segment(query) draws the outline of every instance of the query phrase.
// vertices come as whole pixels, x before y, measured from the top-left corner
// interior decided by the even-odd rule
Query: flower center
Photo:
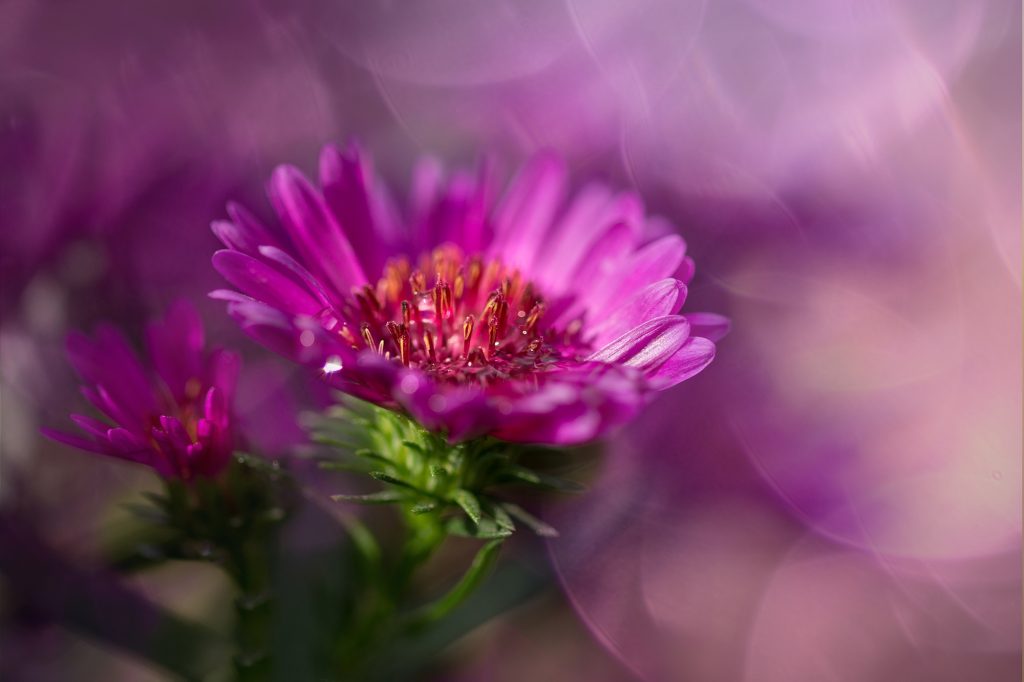
[[[578,320],[559,330],[547,322],[548,304],[534,285],[496,259],[486,262],[479,256],[466,257],[458,247],[447,243],[422,256],[415,270],[406,257],[389,260],[376,287],[369,285],[355,291],[342,310],[345,320],[358,320],[358,328],[343,322],[337,332],[356,349],[367,348],[409,367],[418,367],[440,380],[453,383],[484,383],[531,374],[575,357],[584,345],[579,337],[582,325]]]

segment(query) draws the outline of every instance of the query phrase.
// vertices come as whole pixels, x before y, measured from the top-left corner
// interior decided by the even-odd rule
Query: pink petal
[[[592,311],[592,317],[603,317],[598,301],[602,298],[603,283],[622,269],[622,263],[627,257],[634,242],[635,236],[633,229],[625,223],[615,223],[602,232],[600,236],[593,242],[570,279],[575,290],[575,298],[570,299],[567,307],[553,315],[553,325],[563,326],[588,311]]]
[[[516,267],[529,271],[554,217],[563,200],[566,181],[566,170],[560,157],[551,153],[541,152],[528,161],[510,186],[505,196],[494,213],[495,238],[491,248],[491,254],[501,259],[507,266]]]
[[[731,322],[729,318],[718,314],[705,312],[703,313],[689,313],[684,315],[691,325],[691,335],[696,336],[704,337],[713,342],[717,342],[729,333],[731,326]]]
[[[274,240],[261,227],[259,231],[246,229],[235,222],[224,220],[218,220],[211,223],[211,230],[221,243],[227,248],[251,255],[255,255],[259,246],[273,244]]]
[[[659,390],[663,390],[683,381],[695,375],[704,369],[715,357],[715,346],[713,342],[705,338],[695,336],[690,338],[673,354],[662,364],[650,374],[652,386]]]
[[[158,374],[178,401],[186,400],[187,383],[202,376],[204,347],[205,342],[202,322],[195,308],[185,300],[178,300],[169,308],[163,320],[151,323],[147,329],[146,336],[151,360]]]
[[[233,401],[237,382],[241,367],[241,358],[236,352],[223,349],[214,349],[207,361],[206,380],[204,385],[209,386],[211,390],[215,388],[224,396],[224,400],[229,404]]]
[[[67,433],[43,427],[39,430],[44,436],[54,441],[62,443],[78,449],[101,454],[110,454],[109,449],[105,442],[85,438],[79,435]]]
[[[243,206],[235,202],[228,202],[227,207],[227,213],[238,230],[228,235],[237,243],[233,245],[224,244],[230,248],[235,248],[253,255],[257,246],[264,245],[284,246],[281,242],[265,225]]]
[[[629,331],[591,355],[589,361],[621,364],[638,369],[649,375],[674,354],[683,344],[689,336],[689,325],[685,318],[675,315],[669,315],[650,320]]]
[[[237,251],[222,250],[216,252],[213,257],[213,265],[223,277],[243,292],[274,307],[295,313],[314,314],[323,308],[322,302],[318,300],[314,294],[278,270],[266,263]]]
[[[380,272],[388,255],[381,248],[386,241],[374,213],[374,184],[373,171],[357,146],[352,144],[346,154],[331,144],[322,150],[320,158],[320,175],[324,199],[338,225],[342,228],[361,264],[366,272]]]
[[[654,283],[642,289],[590,330],[594,335],[593,344],[599,348],[646,321],[653,318],[677,313],[682,306],[687,292],[686,286],[678,280],[667,278]]]
[[[281,266],[292,275],[295,280],[304,284],[308,291],[324,306],[334,307],[336,303],[318,280],[289,254],[276,247],[270,246],[261,246],[258,250],[258,254]]]
[[[586,187],[579,193],[566,213],[552,229],[548,243],[538,256],[538,263],[535,269],[535,276],[538,282],[556,291],[564,289],[572,280],[575,272],[593,245],[608,228],[617,223],[626,224],[637,237],[643,210],[639,197],[629,191],[613,198],[605,185],[593,184]]]
[[[338,295],[345,295],[352,287],[364,285],[367,280],[363,270],[347,237],[328,210],[322,198],[298,170],[290,166],[281,166],[276,169],[271,180],[269,190],[270,198],[304,260],[312,269],[313,274],[332,285]]]
[[[673,276],[677,271],[685,256],[686,246],[685,241],[677,235],[670,235],[656,240],[642,247],[624,260],[619,271],[603,280],[598,291],[592,299],[592,311],[620,304],[634,292],[656,281]]]

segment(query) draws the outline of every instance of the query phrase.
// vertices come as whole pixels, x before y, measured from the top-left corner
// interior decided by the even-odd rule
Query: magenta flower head
[[[591,184],[565,204],[567,177],[562,161],[550,154],[537,155],[523,168],[499,202],[492,202],[487,173],[456,173],[446,179],[436,162],[424,161],[414,175],[410,202],[400,211],[373,174],[366,159],[354,145],[345,152],[328,146],[320,159],[321,191],[293,167],[278,167],[270,182],[269,195],[284,230],[269,230],[239,205],[227,207],[231,220],[214,222],[213,230],[227,248],[214,254],[214,266],[239,291],[217,291],[212,296],[228,300],[230,313],[252,337],[285,356],[318,369],[332,386],[349,395],[408,414],[427,429],[445,433],[453,443],[482,435],[523,443],[570,444],[586,442],[634,416],[652,393],[688,379],[709,364],[715,355],[714,337],[725,331],[726,319],[710,314],[691,319],[679,314],[694,269],[683,240],[659,219],[647,219],[638,196]]]
[[[143,366],[123,335],[114,326],[100,325],[92,338],[74,332],[67,341],[70,361],[84,381],[83,395],[114,424],[76,413],[70,416],[86,436],[43,429],[45,436],[85,450],[148,465],[165,478],[192,481],[196,476],[215,477],[230,463],[234,444],[231,406],[240,363],[237,354],[223,350],[205,353],[203,324],[194,308],[183,300],[173,304],[162,321],[152,323],[147,330],[147,344],[153,371]]]

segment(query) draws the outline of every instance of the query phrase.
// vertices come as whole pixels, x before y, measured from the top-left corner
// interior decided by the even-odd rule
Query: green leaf
[[[506,476],[512,479],[533,485],[559,490],[565,492],[581,492],[585,490],[585,487],[574,481],[545,474],[521,467],[515,466],[506,468]]]
[[[414,485],[385,472],[381,471],[370,471],[368,475],[379,481],[394,485],[395,485],[412,489],[417,489]]]
[[[402,443],[407,447],[413,450],[422,456],[426,456],[428,454],[425,448],[421,444],[408,440],[403,440]]]
[[[462,603],[480,584],[484,580],[497,559],[503,540],[495,539],[484,545],[478,552],[463,577],[444,595],[432,603],[420,608],[411,615],[408,625],[413,628],[418,628],[442,618]]]
[[[331,499],[335,501],[345,501],[366,504],[386,504],[399,502],[403,500],[404,496],[397,491],[388,490],[367,494],[340,494],[332,495]]]
[[[414,514],[418,515],[428,513],[434,511],[438,506],[432,502],[430,503],[417,504],[412,507],[410,511]]]
[[[360,521],[355,517],[347,514],[342,517],[342,522],[359,556],[368,575],[372,575],[378,572],[382,561],[382,555],[380,547],[372,532]]]
[[[357,450],[353,453],[355,456],[373,461],[384,463],[390,465],[394,463],[391,460],[379,453],[366,448],[362,448]]]
[[[559,535],[558,531],[553,527],[530,514],[519,506],[512,503],[503,503],[505,510],[514,517],[522,522],[539,536],[553,538]]]
[[[459,489],[453,494],[453,499],[458,505],[475,524],[479,525],[482,517],[482,512],[480,503],[472,493],[463,489]]]
[[[378,471],[372,471],[368,474],[376,480],[396,486],[412,490],[422,495],[436,499],[440,499],[436,493],[422,488],[384,472]]]
[[[446,527],[447,532],[452,535],[487,540],[505,538],[511,535],[511,531],[500,527],[496,522],[488,518],[482,518],[479,522],[474,524],[467,516],[457,516],[448,520]]]
[[[511,532],[515,531],[515,525],[513,520],[501,504],[490,505],[490,511],[499,529],[505,530]]]

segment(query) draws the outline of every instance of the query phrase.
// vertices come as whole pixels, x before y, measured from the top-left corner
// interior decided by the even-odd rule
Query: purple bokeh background
[[[31,511],[43,536],[71,555],[89,558],[111,505],[145,481],[145,474],[47,443],[36,434],[82,404],[62,350],[65,333],[107,318],[135,331],[178,295],[197,301],[215,343],[236,346],[247,356],[239,407],[260,450],[280,453],[302,438],[293,414],[324,399],[317,387],[243,338],[204,293],[222,284],[208,263],[216,244],[208,228],[230,198],[266,208],[261,185],[275,163],[290,162],[310,171],[322,144],[357,137],[374,154],[378,170],[401,190],[414,160],[424,152],[461,164],[491,153],[506,170],[542,146],[566,155],[578,184],[595,176],[641,191],[651,211],[669,217],[683,233],[698,267],[687,307],[726,312],[735,326],[705,374],[663,396],[638,423],[618,436],[591,492],[551,511],[563,535],[549,547],[571,603],[591,634],[546,610],[497,622],[460,655],[457,675],[470,679],[705,680],[1014,680],[1020,678],[1021,500],[1021,6],[1008,0],[775,0],[356,3],[185,2],[64,4],[9,0],[0,7],[0,198],[2,441],[0,502]],[[60,678],[85,660],[100,678],[151,673],[49,634],[16,633],[22,673]]]

